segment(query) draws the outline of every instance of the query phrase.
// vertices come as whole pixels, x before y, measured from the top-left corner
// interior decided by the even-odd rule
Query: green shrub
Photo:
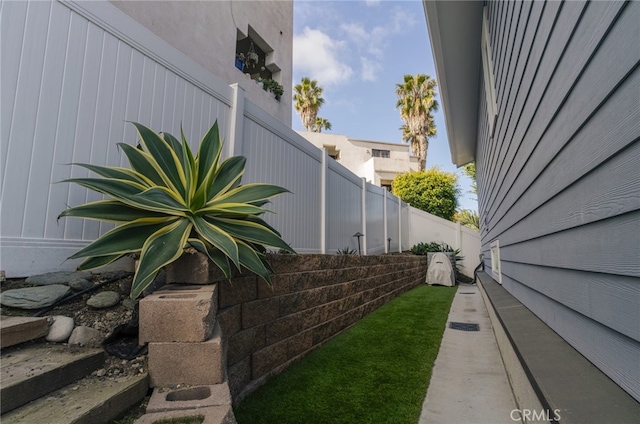
[[[458,201],[461,191],[457,183],[457,176],[453,173],[445,172],[436,167],[428,170],[404,173],[396,176],[392,183],[392,193],[400,197],[405,202],[416,208],[448,220],[452,220],[458,206]]]
[[[346,255],[351,255],[359,253],[355,250],[348,247],[345,247],[336,251],[337,254]]]
[[[292,248],[282,240],[279,233],[259,217],[268,210],[262,208],[270,198],[288,191],[282,187],[266,184],[240,184],[247,160],[243,157],[232,157],[219,164],[222,148],[217,121],[202,139],[195,158],[183,133],[181,142],[168,133],[157,134],[145,126],[134,123],[142,142],[137,148],[125,143],[117,144],[128,158],[131,169],[79,164],[103,178],[74,178],[66,180],[106,195],[108,199],[73,207],[62,212],[59,217],[78,217],[113,222],[120,224],[69,258],[86,258],[77,269],[83,270],[96,268],[110,263],[126,255],[139,254],[140,259],[131,290],[131,297],[136,298],[149,286],[161,268],[178,259],[188,247],[206,254],[229,277],[231,273],[231,262],[238,268],[247,268],[269,282],[271,268],[265,256],[267,245],[293,252]]]

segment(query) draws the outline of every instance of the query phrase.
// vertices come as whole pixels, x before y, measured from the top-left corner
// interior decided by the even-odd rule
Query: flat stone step
[[[28,341],[43,337],[47,335],[49,326],[47,318],[21,317],[0,316],[0,348],[4,348]]]
[[[2,421],[14,424],[32,424],[36,423],[59,424],[98,424],[107,423],[119,417],[129,409],[143,400],[148,390],[148,375],[144,373],[139,375],[109,379],[103,379],[96,377],[88,377],[78,381],[2,416]]]
[[[105,352],[100,349],[90,349],[61,345],[40,345],[38,346],[29,346],[22,349],[11,350],[2,352],[0,371],[0,379],[2,383],[0,390],[0,413],[3,414],[65,386],[86,376],[103,365],[105,358]]]

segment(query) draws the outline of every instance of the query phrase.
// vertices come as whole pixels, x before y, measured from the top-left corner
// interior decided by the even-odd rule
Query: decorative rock
[[[61,271],[59,272],[54,272],[37,275],[29,277],[25,280],[26,283],[40,286],[41,285],[63,284],[65,285],[71,280],[75,278],[83,278],[87,280],[91,280],[91,273],[89,272],[77,271],[73,272]]]
[[[127,298],[122,301],[123,306],[124,306],[128,309],[133,311],[135,309],[137,302],[137,301],[130,298]]]
[[[79,326],[74,329],[69,338],[68,343],[71,345],[79,345],[87,347],[99,347],[102,341],[102,337],[100,332],[90,327],[84,326]]]
[[[86,301],[87,305],[92,307],[98,309],[108,308],[114,306],[119,303],[120,299],[120,295],[116,292],[110,291],[106,291],[95,294]]]
[[[40,309],[52,305],[58,300],[64,297],[70,290],[68,286],[56,284],[46,286],[7,290],[0,295],[0,303],[5,306],[26,309]]]
[[[96,270],[95,273],[96,274],[100,275],[101,279],[105,280],[109,280],[127,277],[130,273],[127,271],[119,270],[121,271],[108,271],[100,272],[100,270]]]
[[[50,342],[65,342],[70,336],[73,330],[74,326],[74,322],[73,318],[59,315],[52,317],[53,321],[49,329],[49,332],[45,339]]]
[[[86,279],[82,278],[72,278],[68,283],[69,287],[73,289],[73,290],[80,291],[93,287],[93,283],[90,281]]]

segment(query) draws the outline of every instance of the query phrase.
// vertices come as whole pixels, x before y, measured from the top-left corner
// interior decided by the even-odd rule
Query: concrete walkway
[[[453,301],[441,346],[434,367],[430,383],[418,424],[483,424],[518,423],[510,417],[519,418],[519,412],[511,412],[517,408],[495,338],[487,310],[477,286],[464,284],[459,286]],[[457,330],[449,328],[449,322],[475,323],[479,324],[479,331],[475,332]]]

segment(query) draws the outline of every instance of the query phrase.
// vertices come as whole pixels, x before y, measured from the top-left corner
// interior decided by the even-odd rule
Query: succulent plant
[[[240,185],[247,160],[239,155],[220,162],[222,147],[217,121],[202,139],[195,158],[182,131],[181,142],[169,133],[157,133],[139,123],[134,123],[140,137],[138,148],[125,143],[118,144],[128,159],[131,169],[83,164],[78,164],[103,178],[73,178],[62,181],[75,183],[108,196],[107,200],[100,200],[67,209],[58,217],[78,217],[119,223],[118,225],[69,258],[86,258],[77,268],[82,270],[91,269],[106,265],[126,255],[139,254],[139,263],[131,289],[131,297],[136,298],[151,284],[156,275],[163,267],[179,258],[187,248],[191,248],[203,253],[229,278],[233,263],[238,269],[247,268],[270,283],[270,267],[266,257],[266,245],[294,253],[293,249],[281,239],[280,234],[259,216],[269,211],[263,208],[270,198],[289,191],[279,186],[259,183]]]

